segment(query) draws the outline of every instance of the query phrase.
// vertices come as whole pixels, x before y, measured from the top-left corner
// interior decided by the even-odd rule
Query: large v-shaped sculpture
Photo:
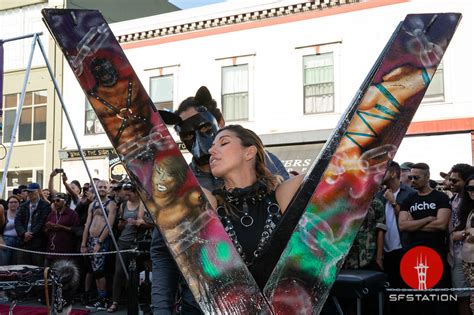
[[[138,185],[140,195],[161,231],[172,254],[203,312],[210,314],[307,314],[318,313],[334,280],[342,259],[349,249],[370,201],[378,187],[388,162],[394,155],[452,36],[460,18],[460,14],[433,14],[408,16],[395,33],[350,106],[307,177],[278,228],[277,248],[271,250],[281,252],[289,239],[288,244],[264,291],[265,298],[238,254],[215,213],[208,205],[197,182],[126,57],[99,11],[43,9],[44,21],[67,59],[126,169],[130,177]]]

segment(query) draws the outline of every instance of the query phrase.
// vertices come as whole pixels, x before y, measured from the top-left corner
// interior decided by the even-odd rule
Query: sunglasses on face
[[[474,192],[474,186],[466,186],[465,189],[467,192]]]
[[[125,190],[133,190],[134,188],[135,187],[131,184],[124,184],[123,186],[122,184],[122,189]]]
[[[420,176],[414,175],[409,175],[408,178],[410,180],[419,180],[420,178]]]
[[[449,181],[454,184],[457,184],[455,183],[459,182],[459,180],[454,178],[449,178]]]

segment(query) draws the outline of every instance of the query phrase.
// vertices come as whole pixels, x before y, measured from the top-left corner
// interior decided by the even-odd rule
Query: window
[[[242,64],[240,65],[222,67],[222,106],[224,119],[228,121],[243,120],[249,120],[249,79],[248,64]]]
[[[4,191],[6,191],[6,196],[4,194],[3,197],[9,197],[12,193],[13,189],[18,188],[19,185],[24,184],[26,185],[33,182],[33,174],[32,170],[25,170],[23,171],[11,171],[7,173],[7,178],[5,187]],[[0,176],[3,176],[3,172],[0,172]]]
[[[85,130],[84,134],[86,135],[90,135],[101,134],[105,132],[91,105],[87,98],[85,100]]]
[[[47,90],[41,90],[39,91],[32,91],[26,92],[20,119],[19,125],[17,129],[16,139],[20,142],[43,140],[46,140],[47,102]],[[20,99],[20,93],[19,93],[5,95],[4,101],[5,107],[4,111],[3,134],[3,142],[10,142],[16,117],[16,112]]]
[[[319,113],[334,112],[334,71],[333,52],[313,55],[303,56],[303,67],[304,77],[303,81],[304,87],[304,114],[314,114]]]
[[[164,109],[171,111],[173,111],[173,93],[174,79],[172,74],[168,75],[163,75],[155,77],[150,77],[150,96],[157,109],[161,110]]]
[[[438,102],[442,102],[445,100],[444,95],[444,74],[443,76],[444,69],[443,62],[441,62],[438,67],[424,96],[423,101],[425,103]]]

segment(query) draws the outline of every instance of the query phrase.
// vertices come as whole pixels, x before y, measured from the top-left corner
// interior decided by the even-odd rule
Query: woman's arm
[[[284,182],[277,187],[276,192],[276,198],[282,212],[285,212],[288,206],[294,195],[299,188],[304,178],[305,174],[300,174]]]

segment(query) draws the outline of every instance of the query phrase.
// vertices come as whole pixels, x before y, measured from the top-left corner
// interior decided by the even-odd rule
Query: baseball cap
[[[405,162],[401,164],[400,167],[401,170],[411,170],[412,166],[416,163],[410,162]]]
[[[448,173],[442,172],[439,173],[442,178],[445,179],[446,179],[446,178],[448,175]]]
[[[40,185],[37,183],[30,183],[25,190],[28,191],[35,191],[40,189]]]
[[[67,200],[68,199],[68,195],[64,193],[60,192],[59,192],[55,194],[54,195],[52,199],[52,200],[59,199]]]

